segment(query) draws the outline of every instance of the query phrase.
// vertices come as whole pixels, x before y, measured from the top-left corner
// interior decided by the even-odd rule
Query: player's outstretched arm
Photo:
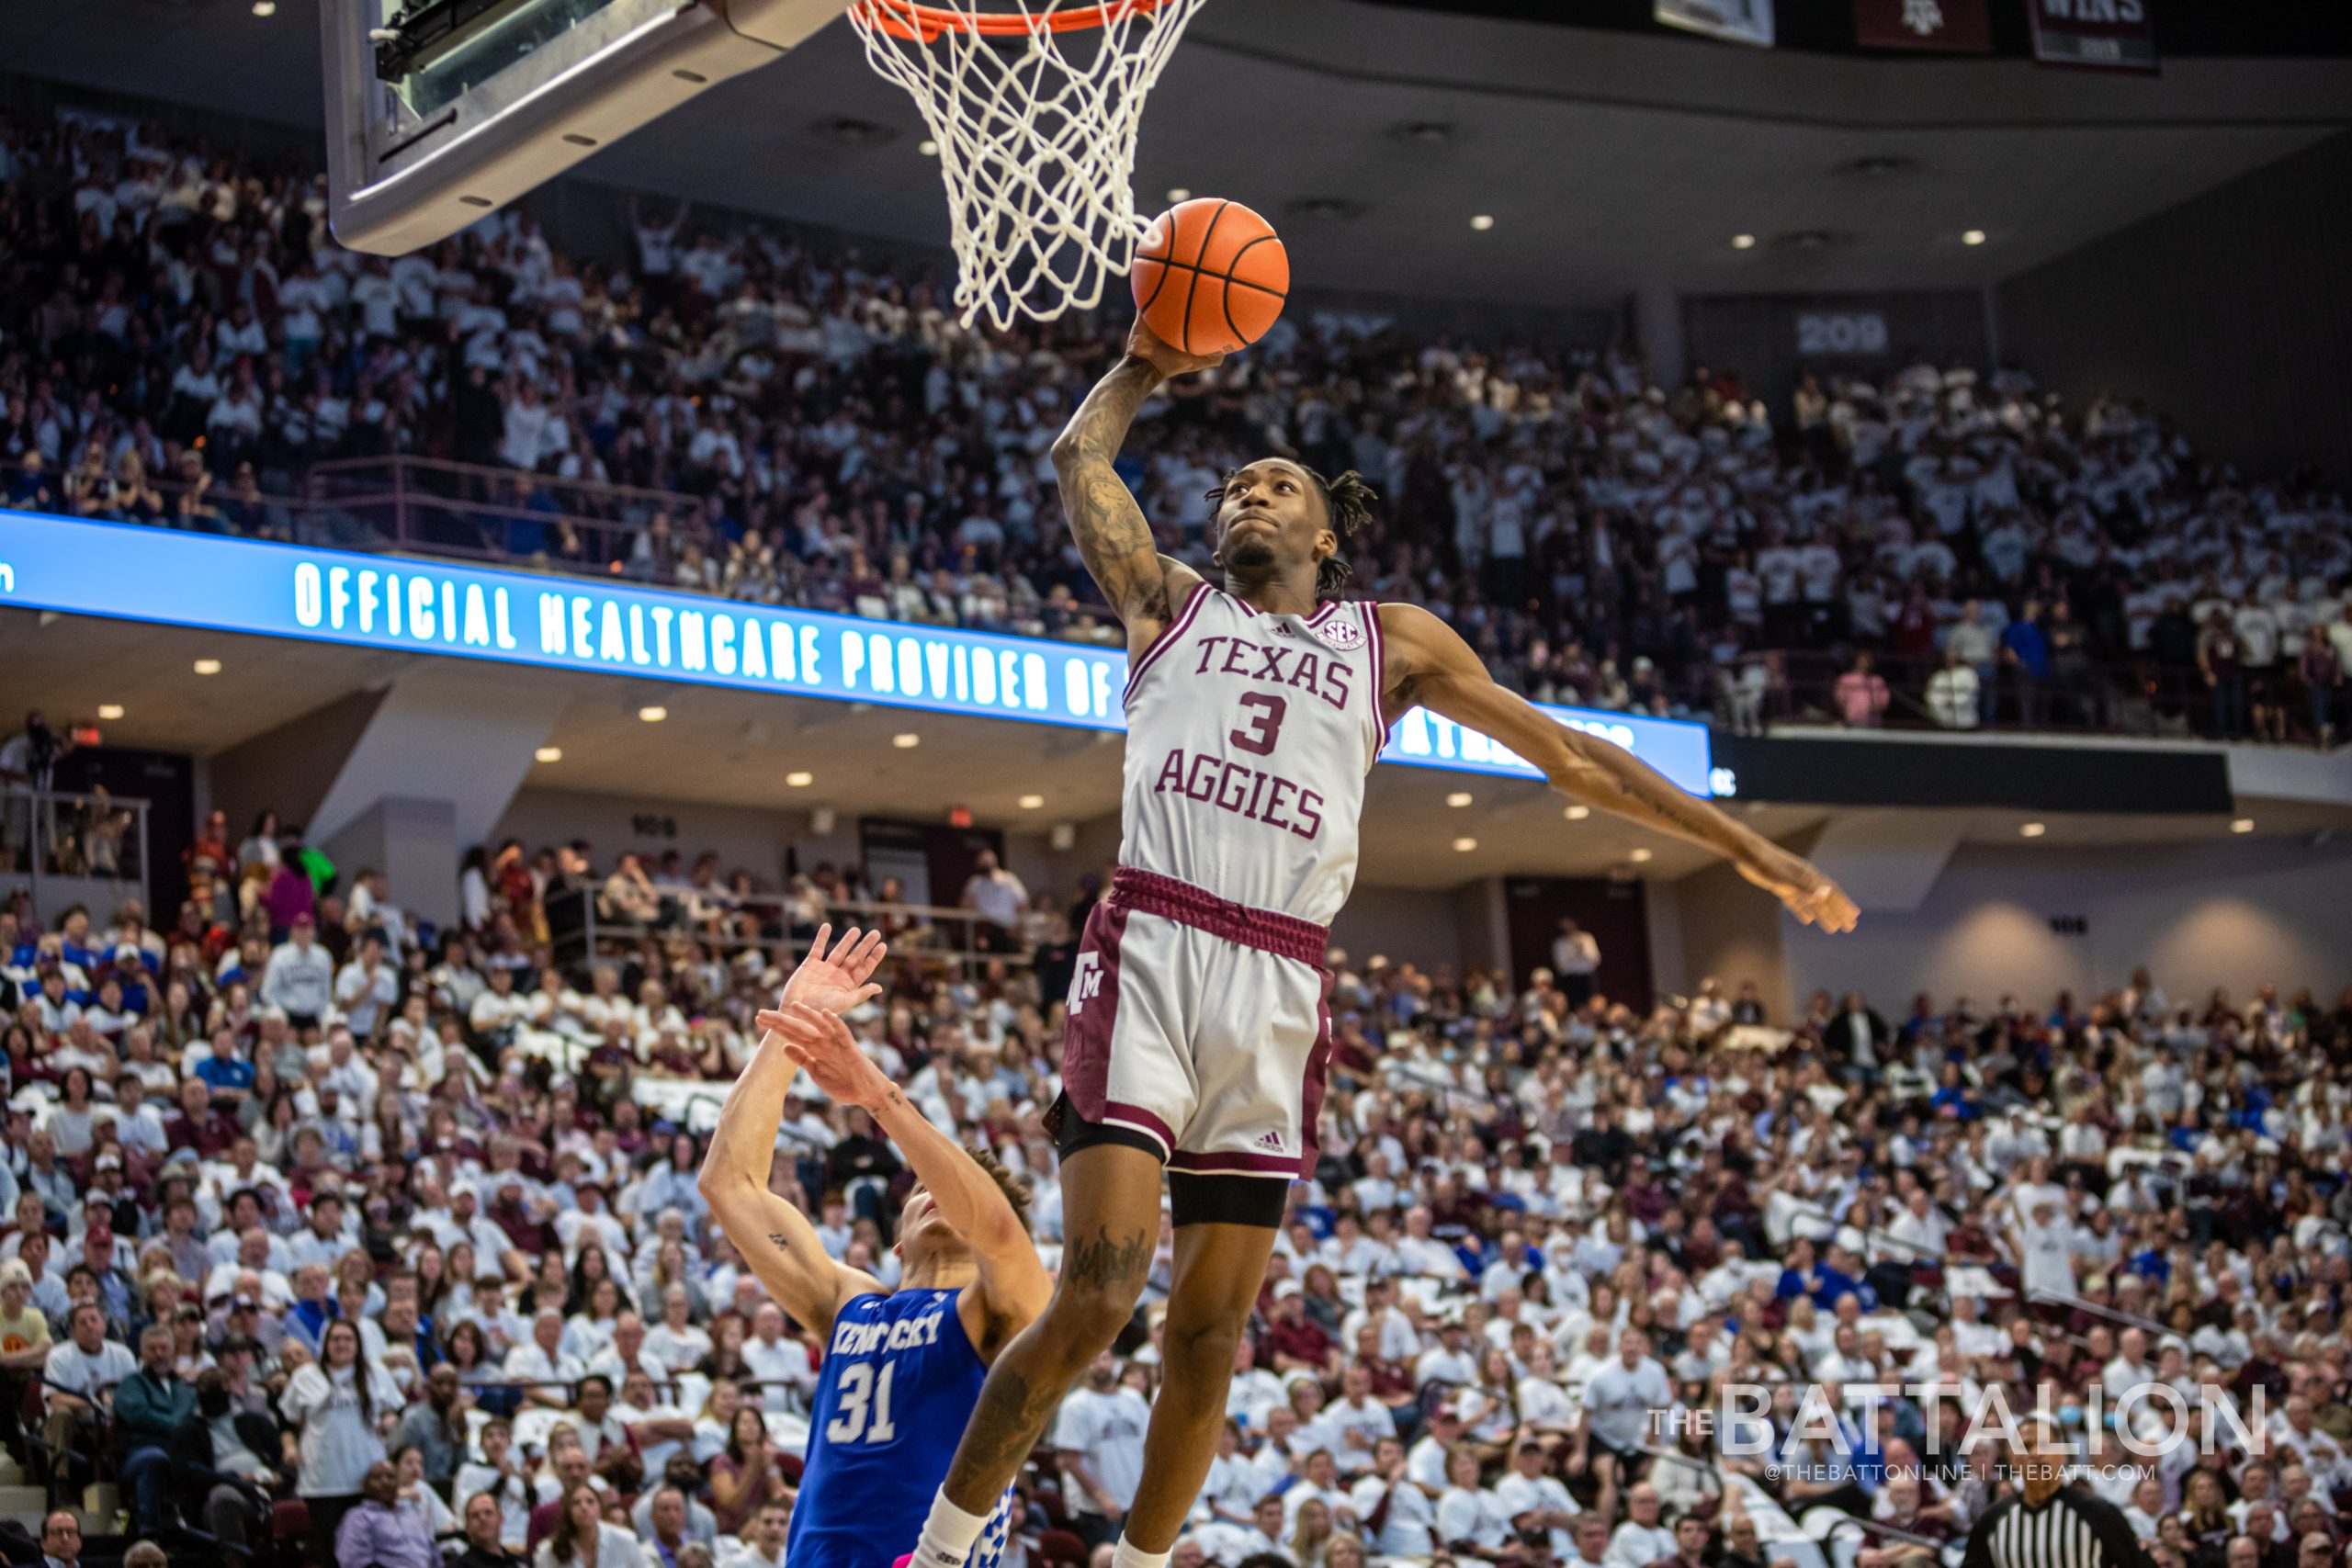
[[[1616,744],[1562,727],[1519,695],[1497,684],[1479,658],[1451,627],[1428,612],[1411,604],[1385,604],[1379,611],[1391,684],[1387,694],[1396,707],[1419,705],[1500,742],[1542,771],[1555,788],[1586,804],[1708,849],[1730,861],[1748,881],[1772,893],[1799,919],[1831,931],[1851,931],[1858,913],[1853,902],[1823,873],[1706,802],[1687,794]]]
[[[1052,1281],[1012,1207],[993,1179],[912,1104],[899,1089],[866,1056],[837,1015],[800,1004],[789,1003],[757,1016],[759,1027],[783,1041],[790,1056],[830,1098],[865,1109],[901,1152],[947,1223],[974,1251],[989,1321],[1014,1333],[1041,1313],[1052,1292]]]
[[[1164,344],[1137,318],[1122,360],[1094,387],[1051,448],[1066,518],[1090,572],[1126,629],[1130,654],[1137,654],[1156,637],[1172,613],[1168,581],[1148,524],[1114,462],[1142,404],[1170,378],[1216,365],[1222,356],[1188,355]]]
[[[826,1335],[841,1303],[858,1293],[881,1289],[877,1281],[831,1258],[804,1214],[768,1188],[785,1094],[799,1070],[781,1039],[770,1032],[763,1039],[724,1103],[697,1184],[719,1227],[778,1303],[812,1335]],[[831,927],[826,925],[786,987],[786,997],[846,1010],[879,991],[868,979],[886,951],[876,932],[861,936],[854,928],[828,950]]]

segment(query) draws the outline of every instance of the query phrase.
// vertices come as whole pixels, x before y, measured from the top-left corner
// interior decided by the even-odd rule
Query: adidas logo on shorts
[[[1284,1146],[1284,1139],[1279,1132],[1270,1131],[1256,1139],[1253,1145],[1256,1149],[1279,1155],[1286,1152]]]

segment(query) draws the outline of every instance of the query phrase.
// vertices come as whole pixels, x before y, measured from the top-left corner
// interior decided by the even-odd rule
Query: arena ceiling
[[[1359,0],[1218,0],[1201,14],[1146,116],[1138,188],[1226,193],[1260,207],[1283,229],[1302,288],[1566,306],[1617,304],[1645,284],[1717,293],[1979,287],[2041,264],[2352,125],[2352,59],[2208,54],[2168,58],[2158,79],[2039,70],[2018,58],[1893,60],[1817,50],[1751,51],[1648,29],[1574,27]],[[779,63],[716,89],[582,165],[582,179],[921,244],[944,241],[945,209],[910,104],[867,70],[847,28],[833,27]],[[243,0],[17,0],[0,7],[0,58],[10,71],[103,91],[315,128],[322,97],[315,0],[284,0],[264,19]]]

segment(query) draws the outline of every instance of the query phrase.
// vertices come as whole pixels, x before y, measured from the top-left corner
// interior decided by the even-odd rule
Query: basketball
[[[1135,299],[1147,323],[1164,342],[1191,355],[1215,355],[1237,351],[1257,342],[1281,316],[1291,276],[1286,251],[1272,226],[1259,213],[1238,203],[1209,197],[1184,201],[1156,219],[1136,251],[1130,276]]]

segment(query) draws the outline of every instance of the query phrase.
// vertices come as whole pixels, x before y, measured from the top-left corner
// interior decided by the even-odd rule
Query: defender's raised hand
[[[780,1009],[758,1013],[756,1026],[781,1038],[787,1058],[805,1070],[831,1100],[872,1111],[896,1091],[891,1082],[864,1053],[838,1015],[802,1003],[786,1002]]]
[[[787,980],[780,999],[786,1008],[798,1002],[834,1014],[846,1012],[880,993],[882,987],[869,979],[888,953],[879,930],[862,932],[853,925],[828,952],[831,928],[829,922],[820,926],[808,954]]]

